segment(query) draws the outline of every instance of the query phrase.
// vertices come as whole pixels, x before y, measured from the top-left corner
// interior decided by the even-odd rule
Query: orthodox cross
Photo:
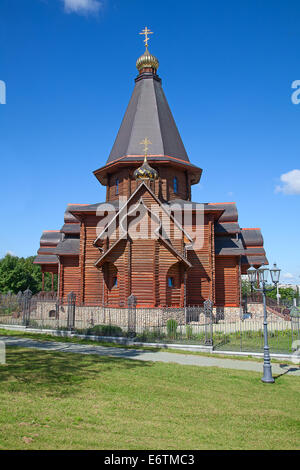
[[[145,37],[144,42],[147,49],[148,47],[148,43],[149,39],[148,35],[153,34],[153,32],[151,32],[151,30],[146,27],[145,27],[143,31],[140,33],[138,34],[146,36]]]
[[[146,137],[141,143],[140,141],[140,145],[144,145],[145,158],[146,156],[147,158],[149,147],[149,145],[153,145],[152,144],[148,138]]]

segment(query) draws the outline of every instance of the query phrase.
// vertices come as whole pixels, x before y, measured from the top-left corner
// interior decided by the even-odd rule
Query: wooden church
[[[192,201],[191,187],[200,181],[202,170],[190,162],[163,90],[161,80],[157,73],[159,62],[148,50],[148,36],[151,32],[146,28],[143,32],[145,36],[146,51],[136,62],[138,71],[133,92],[111,152],[105,165],[93,172],[102,185],[106,186],[106,201],[102,203],[68,205],[64,217],[64,224],[60,230],[43,232],[35,263],[41,266],[42,273],[58,274],[58,296],[64,302],[71,291],[75,292],[77,301],[86,305],[126,307],[128,298],[132,293],[136,298],[138,307],[148,307],[202,305],[206,299],[211,299],[216,307],[229,308],[239,308],[241,301],[241,274],[245,274],[250,263],[257,267],[267,262],[260,228],[240,228],[238,221],[238,214],[235,202],[219,203],[197,203]]]

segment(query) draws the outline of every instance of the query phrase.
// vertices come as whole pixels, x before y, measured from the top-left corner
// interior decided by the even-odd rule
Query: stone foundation
[[[241,320],[242,313],[242,309],[239,307],[214,307],[213,310],[214,323],[218,323],[222,321],[229,322],[235,322]]]
[[[86,335],[86,330],[97,325],[108,325],[118,327],[122,329],[107,333],[114,336],[124,336],[131,331],[138,334],[145,333],[159,337],[161,333],[167,334],[167,323],[170,318],[177,321],[177,332],[184,335],[195,335],[199,334],[210,335],[212,331],[222,333],[233,333],[239,331],[263,331],[263,304],[249,303],[246,310],[251,314],[251,318],[243,320],[241,316],[242,309],[238,307],[213,307],[213,325],[209,326],[209,319],[205,317],[203,308],[178,308],[129,309],[125,308],[104,308],[97,306],[76,306],[74,328]],[[56,304],[52,301],[38,301],[31,306],[29,327],[54,330],[68,329],[68,306],[59,306],[58,313],[58,318],[56,318]],[[274,314],[268,313],[269,331],[286,330],[291,330],[291,323]],[[1,316],[0,324],[23,325],[23,317],[21,311],[18,317]]]
[[[263,304],[259,303],[248,303],[247,306],[247,312],[251,314],[251,318],[254,320],[262,320],[264,316],[264,313]],[[273,313],[269,310],[267,308],[267,314],[268,320],[273,321],[280,321],[281,317],[280,316]]]
[[[113,325],[118,326],[124,329],[128,329],[128,323],[135,323],[136,329],[142,331],[148,328],[157,328],[166,327],[167,322],[170,318],[176,320],[179,326],[187,324],[203,325],[209,321],[204,314],[203,307],[195,308],[187,308],[185,313],[185,308],[171,308],[167,309],[161,308],[144,309],[138,308],[134,311],[126,308],[105,308],[98,306],[76,306],[75,321],[75,329],[82,329],[90,328],[96,325]],[[44,302],[36,302],[36,307],[31,313],[30,318],[32,323],[36,322],[36,326],[51,327],[67,327],[68,310],[68,306],[59,306],[58,317],[56,319],[56,307],[55,302]],[[221,321],[232,322],[240,320],[241,310],[239,307],[213,307],[213,323],[223,322]]]

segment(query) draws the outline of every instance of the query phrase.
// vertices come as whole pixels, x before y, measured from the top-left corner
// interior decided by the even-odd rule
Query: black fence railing
[[[211,300],[206,301],[203,307],[195,306],[190,306],[183,308],[168,307],[146,308],[138,308],[134,296],[128,299],[127,307],[104,306],[78,304],[74,292],[69,295],[66,302],[62,303],[57,300],[55,293],[43,293],[33,296],[29,290],[16,295],[10,294],[0,295],[0,324],[13,327],[29,327],[43,331],[48,330],[56,331],[56,335],[68,332],[85,335],[112,337],[126,337],[138,342],[199,344],[212,346],[216,349],[230,351],[263,352],[263,318],[258,316],[248,317],[243,320],[239,315],[218,320]],[[300,341],[300,315],[295,317],[270,315],[269,320],[269,343],[271,352],[292,353],[295,342]]]
[[[290,311],[294,303],[292,300],[286,299],[280,299],[278,303],[278,301],[266,295],[266,304],[269,311],[280,317],[285,319],[289,319]],[[243,305],[244,313],[246,313],[248,304],[252,303],[257,304],[263,304],[263,299],[262,294],[258,292],[253,293],[249,294],[243,298]]]
[[[166,307],[148,308],[137,308],[134,296],[129,297],[127,307],[105,306],[95,306],[80,304],[76,301],[76,295],[72,292],[68,295],[66,303],[59,302],[54,294],[42,294],[33,296],[29,290],[17,295],[8,294],[0,296],[0,324],[64,331],[69,331],[79,334],[99,336],[116,336],[130,337],[136,341],[159,342],[180,342],[213,345],[213,321],[213,305],[211,301],[206,301],[204,307],[190,306],[183,308]]]

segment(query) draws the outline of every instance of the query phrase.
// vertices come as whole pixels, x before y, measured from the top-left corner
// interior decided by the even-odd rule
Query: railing
[[[30,292],[26,291],[24,293],[0,295],[0,325],[23,326],[42,330],[49,329],[63,333],[67,331],[79,334],[110,337],[128,337],[135,341],[159,343],[179,343],[209,345],[221,350],[234,351],[263,352],[263,318],[251,318],[241,321],[240,319],[230,320],[224,319],[218,323],[213,313],[213,306],[211,301],[207,301],[203,307],[195,306],[189,306],[185,308],[162,307],[158,308],[137,308],[134,299],[122,308],[106,306],[77,305],[75,295],[70,295],[66,304],[57,301],[55,293],[32,296]],[[293,342],[300,340],[299,318],[294,318],[292,323],[287,315],[278,318],[270,315],[269,322],[269,342],[271,352],[291,353]]]
[[[287,300],[285,301],[281,300],[279,304],[276,302],[278,301],[268,296],[266,296],[266,301],[267,309],[269,310],[276,315],[284,319],[289,319],[290,309],[292,306],[292,302]],[[257,292],[250,294],[244,299],[245,306],[249,303],[257,303],[262,304],[263,302],[263,298],[261,293]]]
[[[212,303],[206,304],[206,308],[195,306],[189,306],[185,308],[161,307],[155,308],[137,308],[135,300],[131,299],[127,307],[120,308],[113,306],[102,307],[76,303],[76,294],[71,292],[68,296],[67,303],[60,303],[54,294],[32,296],[29,291],[16,295],[8,295],[0,297],[0,324],[31,327],[43,329],[64,330],[84,334],[99,336],[127,336],[137,341],[160,342],[180,342],[212,345]]]
[[[214,349],[226,351],[253,352],[258,352],[262,353],[264,349],[264,341],[263,320],[248,320],[224,323],[219,325],[214,325],[214,332],[213,336],[214,344]],[[289,354],[293,353],[293,344],[300,340],[299,322],[293,322],[279,318],[277,319],[272,319],[268,321],[268,340],[271,353]]]

